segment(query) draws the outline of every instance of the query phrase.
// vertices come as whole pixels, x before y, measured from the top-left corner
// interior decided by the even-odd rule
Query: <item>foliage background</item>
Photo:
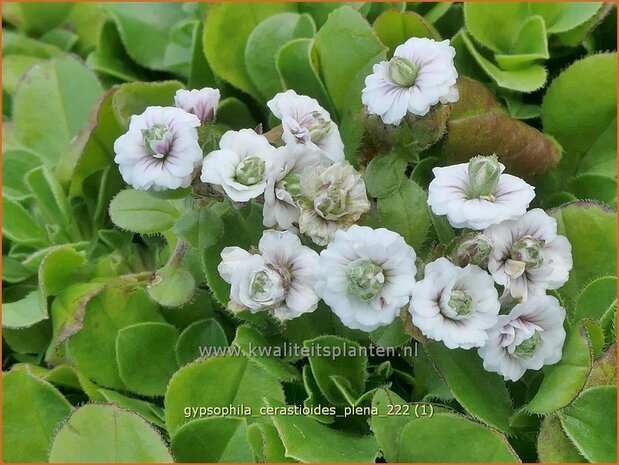
[[[136,3],[12,3],[3,5],[2,73],[3,77],[3,461],[311,461],[503,461],[616,461],[616,10],[611,3],[468,3],[385,3],[260,3],[256,4]],[[537,187],[536,205],[549,209],[573,247],[574,266],[569,283],[556,294],[569,312],[563,361],[510,384],[484,370],[472,351],[450,351],[435,343],[420,344],[417,357],[309,359],[253,357],[247,345],[299,344],[400,346],[414,344],[406,318],[369,335],[344,328],[326,307],[281,326],[260,315],[232,317],[225,309],[229,290],[216,273],[220,250],[227,245],[252,246],[262,232],[260,206],[254,203],[237,212],[227,202],[192,211],[183,191],[175,198],[126,190],[113,160],[113,141],[126,130],[129,118],[149,105],[172,105],[175,90],[182,88],[218,87],[222,91],[217,130],[276,125],[263,104],[286,87],[317,98],[339,124],[349,160],[362,169],[377,211],[366,222],[396,230],[425,258],[441,252],[434,245],[451,241],[455,231],[425,208],[425,192],[433,167],[497,150],[510,171],[524,176]],[[437,137],[425,142],[407,129],[385,144],[375,128],[364,126],[359,92],[373,64],[388,57],[395,46],[413,35],[450,39],[456,49],[462,99],[449,113],[428,121]],[[185,264],[199,286],[192,301],[180,308],[165,308],[150,300],[145,290],[154,270],[164,265],[180,236],[193,245]],[[242,404],[255,408],[265,405],[375,406],[380,414],[348,416],[184,418],[183,408]],[[385,416],[389,406],[414,402],[434,405],[433,417]],[[244,356],[198,359],[197,346],[227,347],[239,346]]]

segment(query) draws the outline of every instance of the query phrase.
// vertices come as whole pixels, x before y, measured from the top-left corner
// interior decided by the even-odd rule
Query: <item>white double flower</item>
[[[223,279],[231,285],[231,309],[236,311],[247,310],[253,313],[267,311],[280,320],[288,320],[315,310],[319,300],[314,290],[315,279],[314,272],[318,265],[318,254],[309,248],[302,245],[298,237],[294,233],[266,230],[258,244],[258,254],[253,254],[238,247],[225,247],[221,253],[222,261],[217,268]]]
[[[198,143],[198,136],[196,128],[200,125],[200,120],[196,116],[178,108],[154,106],[146,109],[142,114],[132,116],[127,132],[116,140],[114,144],[115,156],[114,160],[119,166],[120,173],[125,181],[136,189],[157,191],[187,187],[191,184],[194,170],[200,165],[203,157],[202,151]]]
[[[372,74],[365,79],[365,87],[362,92],[362,101],[370,114],[379,115],[384,123],[398,125],[407,113],[423,117],[430,111],[431,107],[439,103],[447,103],[456,102],[459,98],[456,82],[458,75],[453,62],[456,53],[447,40],[439,42],[426,38],[411,38],[396,48],[392,59],[374,65]]]
[[[543,295],[515,306],[509,314],[499,316],[496,325],[488,332],[489,338],[485,345],[478,350],[486,370],[499,373],[507,380],[516,381],[522,377],[526,370],[539,370],[545,365],[557,363],[562,358],[562,349],[566,335],[563,325],[565,318],[565,311],[555,297]]]
[[[430,183],[428,191],[428,204],[436,215],[446,215],[449,222],[453,227],[480,230],[503,221],[516,218],[524,214],[535,195],[534,188],[518,177],[503,173],[505,166],[499,162],[495,156],[479,156],[472,159],[467,163],[432,169],[435,177]]]
[[[274,150],[265,137],[250,129],[242,129],[238,131],[228,131],[222,136],[219,144],[220,148],[208,154],[202,163],[201,181],[220,186],[229,198],[236,202],[246,202],[261,195],[265,190],[268,174],[271,168]]]
[[[292,89],[278,94],[266,104],[275,116],[282,121],[282,139],[287,144],[302,145],[315,150],[334,162],[344,160],[344,146],[337,125],[332,121],[329,113],[314,99],[304,95],[299,95]]]
[[[525,301],[531,295],[544,294],[547,289],[558,289],[567,282],[573,263],[571,253],[571,245],[565,236],[557,235],[557,221],[548,215],[541,209],[533,209],[517,219],[507,221],[490,227],[483,232],[493,242],[493,249],[488,261],[488,268],[495,281],[509,290],[512,297]]]
[[[409,310],[412,316],[412,321],[426,337],[442,342],[450,349],[461,348],[466,349],[483,346],[488,338],[486,331],[496,325],[500,304],[493,280],[485,271],[475,265],[468,265],[462,269],[445,258],[441,258],[426,265],[424,279],[417,282],[414,286]]]
[[[320,253],[320,262],[316,272],[316,292],[324,300],[347,327],[368,332],[391,323],[400,314],[400,309],[408,303],[415,279],[416,268],[415,263],[416,254],[413,248],[409,246],[399,234],[383,228],[377,229],[355,225],[344,231],[336,231],[334,240]]]

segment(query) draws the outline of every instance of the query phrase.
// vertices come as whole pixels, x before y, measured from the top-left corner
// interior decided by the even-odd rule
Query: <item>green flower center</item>
[[[383,273],[383,269],[369,260],[361,259],[351,263],[347,271],[348,285],[348,291],[364,302],[369,301],[376,297],[382,289],[385,283],[385,277]]]
[[[281,293],[282,283],[281,277],[275,272],[270,272],[266,270],[260,270],[253,274],[250,279],[250,292],[251,298],[257,302],[268,303],[276,298],[277,294]]]
[[[473,300],[470,294],[464,291],[455,290],[451,292],[451,293],[448,305],[456,314],[460,316],[464,316],[468,315],[472,313],[474,309],[473,304]]]
[[[346,212],[348,200],[348,192],[336,185],[329,184],[322,187],[319,193],[314,200],[314,208],[319,215],[328,220],[335,220],[343,216]]]
[[[390,79],[398,85],[405,87],[411,87],[415,82],[419,71],[418,66],[411,61],[403,57],[395,56],[389,62],[388,67],[389,65],[388,71]]]
[[[148,154],[156,158],[163,158],[168,155],[171,148],[172,138],[172,134],[166,126],[158,124],[152,126],[147,129],[142,130],[142,136],[145,148]]]
[[[468,194],[469,199],[475,198],[494,201],[494,190],[498,184],[501,173],[500,165],[496,156],[478,156],[473,158],[469,161],[468,168],[469,185]]]
[[[285,176],[283,180],[280,181],[278,186],[290,194],[294,200],[302,194],[301,181],[301,175],[298,173],[290,173]]]
[[[515,348],[514,352],[517,356],[525,358],[529,358],[533,356],[542,341],[542,337],[538,331],[535,331],[532,336],[521,343]]]
[[[236,181],[246,186],[254,185],[260,182],[263,178],[265,171],[265,163],[259,156],[251,156],[242,160],[236,167],[235,176]]]
[[[510,252],[510,258],[515,261],[523,263],[526,269],[531,269],[538,268],[543,262],[544,256],[543,254],[544,242],[532,236],[524,236],[512,244]]]

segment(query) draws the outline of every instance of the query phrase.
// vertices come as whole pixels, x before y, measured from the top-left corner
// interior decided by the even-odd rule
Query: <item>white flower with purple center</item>
[[[207,87],[206,88],[189,90],[181,89],[176,92],[175,97],[175,106],[197,116],[202,124],[212,121],[215,117],[220,98],[220,90]]]
[[[203,182],[220,186],[228,197],[235,202],[246,202],[261,195],[265,190],[267,178],[271,165],[274,149],[265,137],[250,129],[243,129],[239,131],[227,131],[222,137],[219,144],[220,148],[208,154],[204,159],[200,178]]]
[[[298,237],[292,233],[267,230],[263,234],[258,246],[259,254],[252,254],[238,247],[225,247],[221,254],[222,261],[217,269],[223,279],[231,285],[231,308],[235,310],[248,310],[253,313],[264,311],[268,311],[279,320],[288,320],[315,310],[319,300],[314,290],[315,279],[314,274],[319,258],[316,252],[302,245]]]
[[[142,114],[132,116],[127,132],[114,142],[115,159],[123,179],[134,188],[140,190],[153,190],[157,191],[187,187],[191,184],[194,171],[201,163],[203,154],[198,142],[197,127],[201,125],[197,117],[177,108],[153,106],[146,109]]]
[[[490,275],[476,265],[468,265],[462,269],[445,258],[441,258],[426,265],[423,280],[417,282],[413,289],[409,311],[412,316],[412,321],[426,337],[437,341],[441,341],[450,349],[461,348],[466,349],[483,346],[488,337],[486,331],[496,324],[500,306],[497,290]]]
[[[544,294],[547,289],[558,289],[567,282],[573,263],[571,253],[571,245],[565,236],[557,235],[557,221],[548,215],[541,209],[532,209],[516,220],[510,220],[490,227],[483,232],[493,242],[493,249],[488,262],[488,269],[497,283],[505,287],[514,298],[525,301],[531,295]]]
[[[304,95],[299,95],[293,89],[278,94],[266,104],[276,117],[282,121],[282,127],[283,131],[282,138],[286,144],[302,144],[319,151],[330,160],[336,162],[344,159],[344,146],[337,125],[332,121],[329,113],[314,99]]]
[[[525,303],[517,304],[508,315],[500,315],[496,325],[488,331],[489,338],[485,345],[477,350],[483,361],[483,366],[488,371],[499,373],[505,380],[516,381],[520,379],[527,370],[539,370],[545,365],[551,365],[556,363],[562,358],[562,350],[566,335],[563,325],[566,313],[557,300],[551,296],[541,295],[531,299]]]
[[[534,188],[520,178],[504,173],[505,166],[497,161],[496,156],[477,156],[466,163],[433,169],[434,177],[429,186],[427,203],[435,215],[446,215],[449,222],[454,228],[466,228],[480,230],[503,221],[513,219],[523,215],[535,196]]]
[[[455,49],[449,45],[449,40],[438,42],[431,39],[414,37],[408,40],[396,48],[392,59],[374,65],[372,74],[365,79],[365,87],[362,92],[362,101],[371,114],[379,115],[384,123],[398,125],[407,112],[419,116],[424,116],[430,111],[431,107],[439,103],[450,103],[458,101],[459,95],[456,85],[458,74],[454,65]]]
[[[319,266],[316,272],[316,292],[347,327],[369,332],[393,322],[400,312],[400,308],[408,304],[415,280],[416,268],[415,262],[416,256],[414,249],[408,245],[400,235],[384,228],[374,229],[367,227],[354,225],[345,231],[337,231],[333,241],[321,252]]]

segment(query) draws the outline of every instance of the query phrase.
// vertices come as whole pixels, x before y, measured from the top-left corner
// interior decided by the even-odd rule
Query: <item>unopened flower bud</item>
[[[207,88],[202,89],[186,90],[182,89],[178,90],[175,95],[175,106],[197,116],[203,125],[210,122],[214,119],[218,106],[220,98],[220,94],[219,89]]]
[[[319,112],[315,111],[316,112],[312,112],[311,117],[313,121],[308,127],[310,138],[312,142],[316,143],[324,139],[330,133],[331,129],[331,121],[327,118],[323,117]]]
[[[411,61],[406,58],[398,56],[394,56],[389,62],[389,76],[394,83],[404,87],[411,87],[415,82],[418,72],[418,67]]]
[[[236,167],[235,176],[236,181],[246,186],[250,186],[256,184],[262,180],[265,172],[265,162],[259,156],[251,156],[242,160]]]
[[[496,156],[479,156],[472,158],[469,162],[468,167],[469,187],[468,191],[469,199],[477,198],[494,201],[494,191],[498,183],[501,172],[501,167]]]
[[[463,267],[469,264],[473,264],[483,268],[487,268],[489,257],[492,251],[493,245],[492,241],[485,235],[481,233],[477,233],[473,232],[462,236],[459,238],[452,254],[452,261],[459,266]]]

